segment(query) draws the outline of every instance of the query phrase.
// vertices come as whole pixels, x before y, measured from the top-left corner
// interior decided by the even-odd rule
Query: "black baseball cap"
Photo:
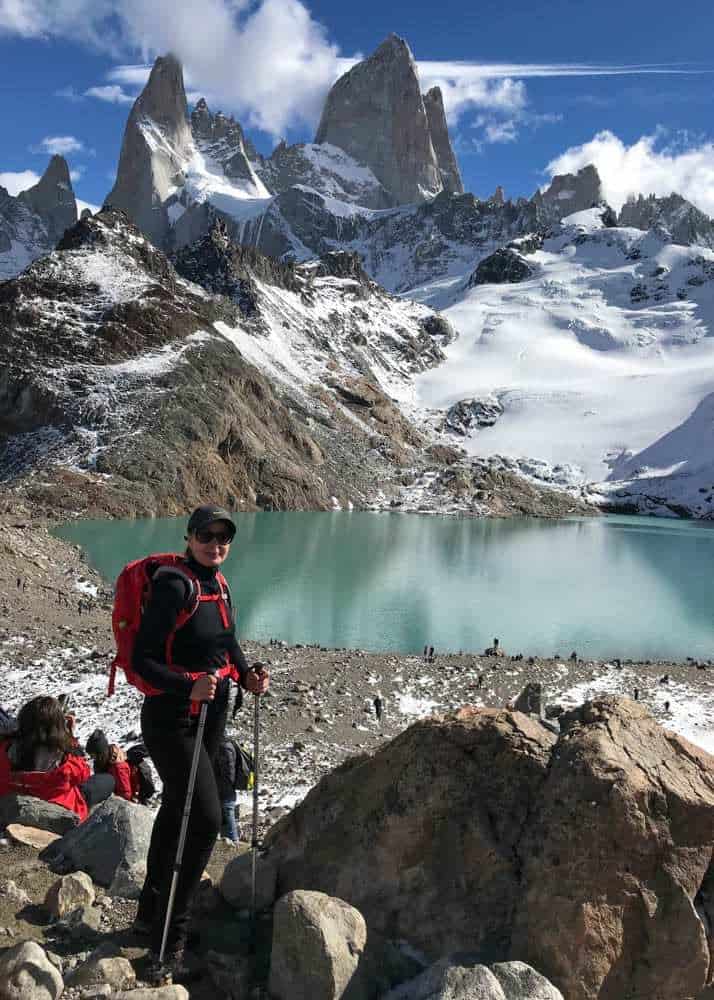
[[[194,510],[189,519],[187,529],[189,534],[193,533],[204,528],[211,523],[218,521],[223,521],[228,523],[234,536],[236,532],[236,525],[230,512],[220,506],[208,504],[200,506]]]

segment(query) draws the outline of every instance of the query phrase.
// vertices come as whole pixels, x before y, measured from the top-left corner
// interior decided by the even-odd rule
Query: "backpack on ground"
[[[179,576],[185,582],[187,590],[186,604],[179,614],[173,631],[167,640],[166,661],[171,666],[171,649],[176,631],[183,627],[196,611],[202,601],[218,601],[221,617],[225,628],[230,624],[230,599],[227,581],[220,572],[215,575],[220,587],[219,595],[203,595],[199,578],[187,567],[185,556],[169,553],[152,555],[132,561],[123,568],[116,582],[112,615],[112,624],[116,645],[116,655],[111,665],[108,692],[109,696],[114,693],[117,668],[122,668],[129,683],[146,695],[154,695],[162,693],[152,686],[133,670],[132,663],[133,652],[143,613],[150,597],[153,582],[159,574]],[[229,666],[217,672],[219,676],[224,676]]]
[[[156,792],[148,750],[142,742],[129,748],[125,753],[132,772],[132,789],[138,788],[138,802],[145,805]]]
[[[232,741],[236,752],[236,759],[234,787],[237,791],[241,791],[252,790],[254,783],[254,758],[247,750],[235,741]]]

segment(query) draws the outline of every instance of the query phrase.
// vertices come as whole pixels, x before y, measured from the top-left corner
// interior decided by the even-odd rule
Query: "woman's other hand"
[[[257,662],[245,676],[244,681],[244,685],[247,690],[255,694],[260,695],[264,694],[269,689],[269,674],[263,663]]]
[[[218,681],[215,675],[211,674],[204,674],[195,681],[192,688],[190,696],[191,700],[196,701],[214,701]]]

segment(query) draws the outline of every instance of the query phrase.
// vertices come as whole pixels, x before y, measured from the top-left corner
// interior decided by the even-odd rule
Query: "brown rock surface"
[[[268,838],[268,845],[280,858],[278,894],[299,888],[319,889],[357,906],[371,928],[394,938],[404,938],[435,958],[452,951],[475,950],[498,959],[507,957],[511,923],[520,892],[517,844],[546,773],[553,735],[525,716],[492,709],[470,709],[444,720],[432,719],[415,724],[372,757],[355,757],[324,778],[297,809],[276,826]]]
[[[644,707],[626,699],[604,698],[565,715],[558,740],[536,721],[516,712],[471,708],[415,724],[372,757],[355,757],[322,780],[302,804],[271,831],[266,843],[279,864],[278,893],[304,887],[336,895],[360,909],[372,931],[408,941],[434,958],[456,949],[476,953],[481,962],[518,959],[535,966],[571,1000],[622,1000],[626,995],[671,1000],[697,996],[710,979],[710,869],[714,839],[714,760],[685,740],[661,728]]]
[[[537,813],[528,827],[520,848],[525,892],[516,919],[511,950],[525,961],[538,955],[538,968],[570,998],[616,1000],[628,995],[674,1000],[697,995],[709,976],[711,942],[696,910],[708,908],[699,888],[708,883],[714,837],[714,760],[684,739],[660,727],[644,707],[628,700],[608,698],[587,704],[561,718],[561,732]]]

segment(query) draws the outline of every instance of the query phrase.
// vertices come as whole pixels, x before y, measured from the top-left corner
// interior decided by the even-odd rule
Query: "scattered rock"
[[[106,946],[96,950],[86,962],[76,968],[66,980],[67,986],[88,986],[98,984],[108,984],[112,989],[121,990],[129,989],[136,982],[136,975],[130,962],[116,953],[110,955],[111,947]]]
[[[190,1000],[190,996],[188,990],[182,985],[175,984],[154,988],[141,988],[115,994],[114,1000]]]
[[[492,965],[491,970],[499,982],[508,1000],[564,1000],[561,992],[557,989],[544,977],[530,966],[522,962],[514,961]]]
[[[60,834],[30,826],[26,826],[18,823],[10,823],[7,827],[7,833],[15,842],[41,850],[53,843],[56,840],[60,838]]]
[[[269,986],[270,993],[279,1000],[340,1000],[349,987],[349,997],[357,1000],[368,995],[366,988],[360,988],[358,969],[367,939],[366,923],[358,910],[341,900],[330,897],[323,893],[298,890],[283,896],[275,906]]]
[[[50,961],[42,947],[33,941],[23,941],[0,955],[0,1000],[57,1000],[64,988],[62,977],[59,972]]]
[[[538,716],[542,716],[542,685],[537,682],[529,682],[523,689],[513,703],[513,707],[514,711],[518,711]]]
[[[20,909],[31,902],[30,896],[13,881],[9,880],[0,887],[0,895],[10,901]]]
[[[50,831],[61,835],[78,825],[79,817],[71,811],[55,804],[30,796],[5,795],[0,798],[0,829],[11,824],[18,824]]]
[[[56,919],[62,919],[74,911],[83,907],[91,907],[95,900],[95,890],[90,876],[84,872],[80,871],[64,876],[52,885],[46,894],[44,905],[52,917]]]
[[[68,833],[45,850],[42,856],[56,872],[80,869],[87,872],[96,883],[107,888],[110,895],[117,895],[127,898],[138,898],[145,876],[145,868],[154,815],[148,808],[112,796],[98,807],[83,824]]]

